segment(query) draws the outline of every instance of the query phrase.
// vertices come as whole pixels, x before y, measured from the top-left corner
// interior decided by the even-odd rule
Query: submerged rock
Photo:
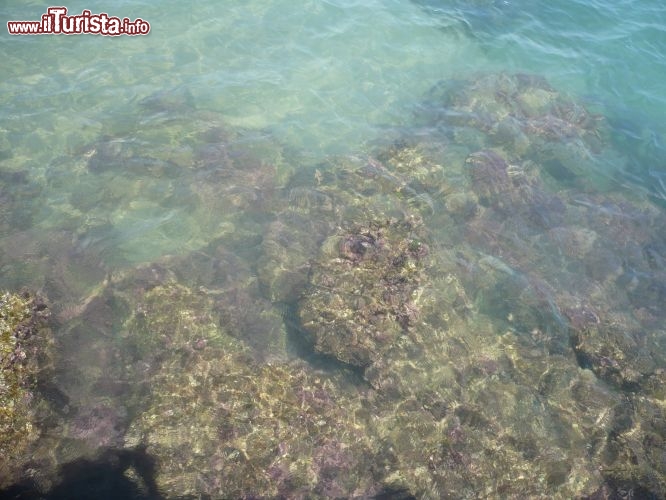
[[[153,390],[149,406],[133,424],[127,435],[128,444],[145,443],[147,450],[159,463],[157,481],[164,496],[200,495],[246,497],[350,496],[355,493],[369,495],[376,491],[375,478],[367,474],[375,460],[372,448],[355,420],[364,414],[358,400],[343,394],[324,377],[309,374],[307,368],[298,364],[256,366],[236,347],[231,344],[222,349],[216,348],[205,350],[189,359],[186,372],[171,366],[170,358],[152,378]]]
[[[299,304],[299,315],[302,328],[317,352],[329,355],[345,363],[365,368],[371,364],[402,335],[406,335],[409,329],[417,320],[419,312],[414,300],[417,290],[424,280],[423,269],[428,250],[421,224],[417,219],[400,221],[394,220],[371,222],[366,225],[354,225],[329,237],[324,244],[319,259],[312,269],[308,292]]]
[[[272,209],[283,159],[282,150],[268,135],[261,132],[230,130],[220,115],[179,105],[162,108],[161,99],[156,99],[157,110],[150,104],[130,123],[111,123],[99,139],[67,157],[56,160],[48,167],[46,175],[52,192],[63,193],[49,205],[48,225],[73,231],[75,241],[84,250],[97,251],[110,266],[131,265],[156,259],[163,255],[180,253],[202,248],[216,238],[225,237],[229,243],[241,247],[257,245]]]
[[[476,152],[469,156],[466,161],[469,170],[472,186],[482,205],[489,206],[502,211],[510,210],[512,206],[521,201],[516,195],[517,191],[509,175],[509,166],[503,158],[492,150]]]
[[[309,275],[311,262],[323,240],[335,228],[336,216],[334,210],[333,200],[329,195],[314,188],[294,187],[289,190],[290,205],[278,214],[265,233],[262,243],[262,254],[258,263],[259,278],[267,296],[271,301],[289,304],[298,300],[306,288]]]
[[[599,188],[612,174],[611,170],[621,167],[624,160],[615,151],[603,151],[601,144],[608,142],[609,128],[602,116],[591,113],[583,105],[553,89],[543,78],[531,75],[499,73],[481,76],[473,79],[442,82],[429,93],[420,118],[429,126],[435,126],[448,138],[477,150],[481,147],[502,148],[511,159],[523,158],[533,160],[548,177],[559,185],[570,185],[574,183],[590,185],[592,179]],[[471,144],[468,136],[477,133],[481,144]]]
[[[314,372],[301,362],[272,362],[257,364],[249,349],[228,334],[214,319],[214,307],[211,299],[178,284],[154,288],[129,323],[130,341],[137,345],[138,366],[147,362],[150,368],[143,376],[150,389],[145,408],[131,426],[126,437],[128,446],[143,445],[159,464],[155,481],[166,497],[196,495],[247,497],[298,497],[313,493],[319,497],[375,493],[378,479],[366,474],[376,458],[372,446],[363,433],[361,425],[365,414],[359,397],[340,385],[341,379]]]
[[[393,171],[375,157],[352,157],[335,158],[295,177],[284,190],[283,208],[277,212],[275,220],[270,224],[262,243],[263,253],[259,260],[259,277],[268,298],[275,302],[295,304],[307,289],[312,266],[317,259],[322,245],[333,245],[334,234],[341,235],[339,228],[345,227],[370,225],[377,221],[380,225],[392,219],[409,221],[412,216],[420,220],[424,214],[433,214],[434,207],[429,194],[409,185],[400,174]]]
[[[21,469],[27,458],[23,454],[29,446],[35,442],[41,433],[40,424],[36,414],[36,410],[41,399],[37,385],[38,376],[51,364],[53,337],[48,326],[49,310],[41,299],[28,293],[19,294],[4,292],[0,296],[0,487],[7,486],[7,481],[11,481]]]

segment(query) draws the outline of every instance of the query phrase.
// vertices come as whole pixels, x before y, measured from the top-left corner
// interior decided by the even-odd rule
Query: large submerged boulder
[[[368,474],[376,460],[375,450],[361,427],[368,414],[358,393],[339,376],[315,372],[303,362],[258,362],[249,348],[228,333],[228,326],[215,321],[215,302],[212,298],[178,284],[165,284],[152,289],[127,323],[128,341],[137,344],[136,368],[146,367],[143,376],[151,389],[144,407],[129,429],[125,439],[128,446],[145,446],[147,453],[155,457],[159,466],[155,480],[164,496],[209,495],[213,497],[304,497],[311,494],[321,497],[347,497],[355,494],[370,495],[376,493],[380,473]]]
[[[402,336],[408,334],[410,326],[416,323],[419,313],[415,300],[418,290],[425,278],[423,271],[429,251],[421,221],[415,218],[410,220],[371,221],[365,225],[355,224],[332,235],[324,242],[321,254],[312,269],[308,292],[299,304],[300,323],[315,351],[332,356],[340,361],[363,368],[369,366]]]

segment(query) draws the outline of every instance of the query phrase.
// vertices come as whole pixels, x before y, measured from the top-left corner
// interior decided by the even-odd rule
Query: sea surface
[[[664,202],[664,112],[666,107],[664,9],[658,2],[573,2],[541,4],[533,2],[440,2],[439,1],[307,2],[294,6],[280,2],[209,3],[121,2],[112,6],[118,17],[141,18],[151,23],[150,35],[134,37],[64,36],[2,36],[2,136],[6,168],[27,168],[35,178],[43,178],[57,158],[71,155],[138,116],[141,100],[160,93],[187,92],[195,108],[220,112],[229,126],[258,131],[315,161],[329,154],[358,154],[389,131],[409,125],[425,93],[441,80],[492,72],[529,73],[543,76],[557,89],[607,117],[612,126],[612,140],[628,160],[608,168],[623,189]],[[2,6],[2,20],[38,20],[49,5],[7,1]],[[67,194],[50,188],[33,201],[41,209],[35,220],[56,226],[61,215],[51,211],[51,201]],[[69,13],[109,11],[104,3],[68,3]],[[126,257],[132,261],[145,259],[143,242],[133,246]],[[134,228],[127,228],[126,240],[137,239]],[[147,241],[155,255],[162,252]],[[110,245],[129,243],[115,239]]]
[[[133,269],[166,259],[209,253],[211,242],[219,241],[249,269],[248,280],[259,278],[258,300],[274,304],[288,330],[300,329],[296,302],[272,291],[266,277],[266,244],[283,209],[280,198],[307,204],[288,190],[306,176],[313,191],[326,183],[326,166],[346,161],[357,167],[403,137],[429,136],[442,122],[427,119],[439,114],[430,108],[440,88],[458,89],[491,75],[536,75],[552,91],[577,104],[604,126],[587,172],[551,164],[547,191],[567,190],[567,205],[597,207],[597,211],[632,218],[639,212],[655,221],[666,207],[666,6],[659,0],[578,1],[380,0],[114,1],[68,0],[69,14],[86,10],[150,22],[147,36],[44,35],[10,36],[5,21],[38,20],[51,4],[40,1],[4,0],[0,8],[0,168],[3,203],[0,225],[0,287],[11,291],[27,287],[46,296],[56,318],[56,376],[50,395],[63,420],[80,418],[97,391],[66,371],[82,336],[100,336],[100,344],[82,350],[82,365],[99,363],[92,351],[109,343],[122,352],[122,325],[109,321],[82,334],[74,324],[110,283],[120,283]],[[569,286],[565,278],[558,282],[547,255],[512,261],[507,251],[476,240],[469,247],[484,248],[481,260],[491,272],[508,274],[515,286],[543,271],[546,297],[541,305],[554,324],[576,323],[575,314],[565,314],[566,307],[583,310],[586,306],[562,299],[557,289]],[[654,234],[648,255],[649,273],[626,254],[602,257],[615,263],[613,279],[629,290],[634,308],[660,317],[666,259],[663,234]],[[440,216],[449,206],[425,180],[410,184],[404,171],[379,174],[382,181],[432,223],[434,245],[453,245]],[[222,141],[239,170],[229,190],[201,194],[206,180],[197,167],[221,152],[196,149],[202,135],[211,143]],[[586,255],[582,239],[596,228],[588,221],[565,258]],[[507,312],[486,295],[475,304],[491,318]],[[470,154],[478,137],[462,133],[446,136]],[[127,428],[141,406],[130,402],[115,418]],[[86,440],[89,435],[60,425],[48,432]],[[642,279],[651,280],[642,306],[636,296]],[[535,243],[530,251],[560,254],[549,245]],[[79,447],[60,454],[59,461],[76,459]],[[118,444],[122,437],[115,435],[96,444]],[[288,356],[299,357],[300,346],[287,347]],[[269,183],[263,176],[265,164],[274,169]],[[249,342],[270,360],[269,348]],[[484,210],[497,209],[479,194]],[[591,354],[581,368],[596,365]],[[574,263],[566,261],[567,271],[575,275]],[[122,402],[122,390],[108,399]],[[583,297],[601,292],[576,290]],[[203,282],[214,296],[215,283]],[[655,222],[650,231],[666,231]],[[71,402],[57,402],[64,393]]]

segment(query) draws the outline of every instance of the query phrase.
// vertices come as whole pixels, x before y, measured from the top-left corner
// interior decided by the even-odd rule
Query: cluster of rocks
[[[137,162],[167,182],[210,234],[196,249],[102,275],[83,299],[57,310],[64,345],[79,345],[77,377],[88,380],[77,405],[53,424],[65,438],[49,444],[62,460],[107,446],[144,450],[156,460],[154,484],[167,497],[367,497],[393,494],[399,497],[472,498],[487,496],[546,498],[608,498],[622,494],[657,498],[666,494],[666,392],[666,310],[666,216],[657,206],[614,192],[603,171],[623,160],[608,144],[605,121],[534,76],[502,74],[440,84],[428,95],[416,118],[417,130],[368,155],[337,157],[284,175],[279,154],[244,153],[211,115],[164,120],[162,129],[142,130],[131,139],[105,138],[85,153],[85,167],[94,177],[132,171]],[[69,261],[53,270],[47,291],[60,298],[73,296]],[[100,394],[122,403],[122,411],[99,399]],[[147,154],[144,144],[158,143],[169,145]]]

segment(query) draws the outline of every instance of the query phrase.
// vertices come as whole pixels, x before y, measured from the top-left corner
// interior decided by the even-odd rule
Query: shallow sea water
[[[333,497],[413,494],[418,497],[457,497],[634,493],[658,495],[666,491],[664,456],[666,331],[661,323],[666,295],[666,81],[666,10],[658,1],[580,2],[377,0],[198,2],[75,1],[66,4],[71,14],[87,9],[151,23],[149,36],[0,36],[0,176],[3,211],[0,215],[0,286],[11,291],[27,287],[42,294],[53,311],[54,359],[35,390],[41,437],[4,474],[0,487],[31,477],[43,492],[58,485],[58,466],[86,458],[103,465],[129,452],[128,470],[150,491],[150,476],[138,464],[146,455],[158,460],[157,485],[164,495]],[[392,299],[367,283],[347,290],[370,255],[396,268],[408,260],[400,277],[380,276]],[[3,21],[40,19],[49,3],[6,1],[0,8]],[[360,345],[359,334],[379,328],[366,349],[372,362],[336,343],[335,332],[345,330]],[[313,314],[328,303],[357,312],[323,312],[331,326],[312,331]],[[377,314],[395,319],[393,327],[358,312],[376,299]],[[339,479],[342,471],[370,465],[375,473]],[[310,439],[303,447],[290,440],[291,418],[303,419],[291,438]],[[632,452],[645,467],[624,468],[622,459]],[[169,299],[180,316],[174,327],[167,318]],[[482,454],[500,465],[490,479]],[[644,448],[631,441],[643,421]],[[351,262],[349,276],[334,267],[339,260]],[[621,471],[614,476],[597,472],[603,465]],[[354,423],[338,410],[347,404]],[[237,475],[264,479],[233,482]],[[404,218],[409,229],[387,220]],[[304,467],[299,452],[315,465]]]

